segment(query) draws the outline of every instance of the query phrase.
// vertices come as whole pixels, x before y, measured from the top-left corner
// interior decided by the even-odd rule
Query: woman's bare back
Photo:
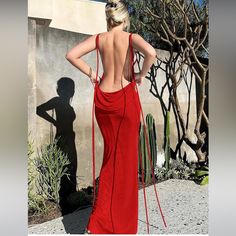
[[[98,46],[100,54],[103,67],[103,78],[99,85],[100,89],[105,92],[113,92],[121,89],[130,83],[131,79],[131,62],[130,57],[131,59],[129,44],[129,33],[122,31],[115,31],[113,32],[105,32],[99,34],[99,44]]]
[[[130,83],[132,77],[131,58],[129,41],[129,37],[130,33],[128,33],[122,30],[114,30],[106,32],[99,33],[99,42],[98,47],[100,54],[103,67],[103,79],[99,85],[100,89],[107,92],[111,92],[119,90],[126,86]],[[90,75],[91,67],[84,62],[81,58],[84,55],[96,49],[95,46],[95,42],[97,35],[96,34],[89,37],[78,44],[69,51],[66,55],[66,59],[73,65],[84,73],[92,78],[91,82],[95,82],[95,74]],[[132,33],[132,48],[137,51],[142,53],[144,57],[142,68],[139,73],[135,73],[135,81],[140,85],[141,81],[145,76],[154,62],[156,58],[156,52],[154,48],[139,35],[136,33]]]

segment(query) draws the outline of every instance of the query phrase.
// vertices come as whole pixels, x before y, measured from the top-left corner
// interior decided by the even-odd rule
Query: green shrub
[[[55,139],[52,143],[45,145],[41,147],[36,158],[35,159],[34,163],[38,172],[37,185],[38,192],[47,199],[59,204],[60,199],[59,192],[61,183],[61,179],[65,174],[69,179],[69,174],[67,173],[68,169],[66,166],[70,164],[70,162],[67,156],[57,145],[58,139]]]
[[[49,209],[46,207],[45,200],[43,197],[34,192],[34,188],[36,176],[35,167],[33,162],[32,155],[34,154],[33,141],[30,140],[30,138],[28,138],[28,211],[33,213],[34,214],[47,213]]]

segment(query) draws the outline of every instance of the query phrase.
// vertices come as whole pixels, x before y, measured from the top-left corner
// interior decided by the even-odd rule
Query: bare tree
[[[206,87],[208,83],[208,64],[199,58],[199,54],[208,56],[208,34],[209,30],[208,13],[208,1],[202,2],[202,5],[198,5],[195,0],[159,0],[157,1],[142,1],[142,10],[143,17],[139,17],[139,22],[146,31],[153,34],[167,46],[169,54],[169,58],[162,59],[158,58],[157,65],[153,65],[147,78],[151,82],[150,92],[159,99],[164,117],[166,117],[166,112],[170,110],[172,105],[176,122],[176,126],[178,134],[178,142],[174,154],[180,153],[180,147],[184,141],[195,152],[199,162],[208,160],[208,151],[203,151],[203,147],[206,141],[208,132],[204,131],[201,130],[201,125],[204,124],[208,131],[209,121],[208,117],[204,110],[204,106],[206,98]],[[194,133],[196,137],[196,141],[192,141],[190,137],[189,120],[190,98],[193,77],[195,78],[200,90],[197,105],[197,117],[194,129]],[[181,83],[185,83],[188,92],[187,113],[187,117],[184,117],[182,109],[180,105],[179,98],[177,91],[178,87]],[[160,91],[159,91],[155,80],[158,68],[165,71],[166,81]],[[169,93],[169,100],[167,105],[163,100],[162,96],[166,88]],[[137,57],[138,63],[141,59],[142,55],[139,53]],[[186,75],[190,72],[190,76]]]

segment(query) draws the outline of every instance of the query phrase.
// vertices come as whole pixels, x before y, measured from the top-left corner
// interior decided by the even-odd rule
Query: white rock
[[[155,164],[159,167],[162,167],[164,163],[165,159],[165,157],[164,152],[157,152],[157,164]]]

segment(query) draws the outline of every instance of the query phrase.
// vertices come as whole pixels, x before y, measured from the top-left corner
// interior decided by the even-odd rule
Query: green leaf
[[[208,175],[208,171],[202,170],[196,170],[195,175],[196,177],[205,176],[203,175]]]
[[[203,169],[208,170],[209,170],[208,166],[203,166]]]
[[[200,185],[204,185],[208,184],[209,176],[205,176],[201,182]]]

